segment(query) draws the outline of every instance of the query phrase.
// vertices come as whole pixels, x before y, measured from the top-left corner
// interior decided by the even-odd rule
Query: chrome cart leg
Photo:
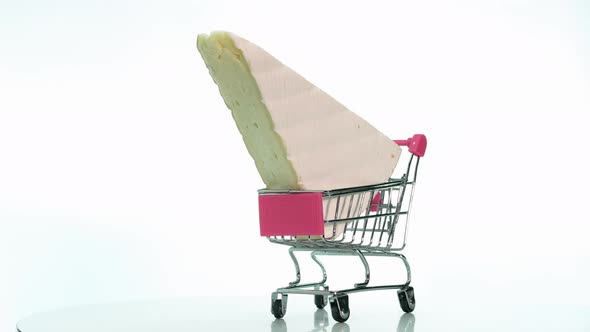
[[[277,292],[282,292],[290,288],[300,288],[314,286],[320,286],[325,287],[325,283],[327,279],[327,273],[325,268],[321,262],[316,256],[312,250],[305,248],[297,248],[293,247],[289,249],[289,254],[293,262],[295,268],[296,276],[296,280],[292,282],[285,288],[281,288],[277,289]],[[314,261],[320,268],[322,272],[322,278],[319,282],[315,282],[303,284],[300,284],[301,280],[301,273],[299,264],[295,254],[296,251],[312,251],[311,256]]]
[[[389,255],[400,258],[404,264],[405,267],[407,272],[407,279],[405,284],[404,285],[404,286],[408,286],[411,282],[411,271],[409,263],[405,256],[401,254],[394,253]]]
[[[315,290],[319,290],[320,286],[324,288],[324,291],[328,291],[329,287],[325,283],[327,280],[327,273],[325,268],[319,259],[316,255],[315,252],[311,252],[310,256],[317,264],[321,268],[323,279],[319,282],[317,286],[314,287]],[[323,309],[327,305],[328,301],[328,295],[323,295],[316,294],[314,297],[314,303],[318,309]]]
[[[411,270],[410,265],[407,259],[404,255],[397,253],[361,253],[364,260],[363,263],[366,263],[366,257],[392,257],[399,258],[403,263],[406,270],[406,282],[400,285],[396,285],[376,286],[376,288],[385,288],[383,287],[392,288],[403,288],[409,286],[411,282]],[[368,274],[368,262],[366,268]],[[365,287],[368,288],[374,288],[372,287]]]
[[[353,255],[357,255],[363,264],[365,271],[365,279],[363,282],[354,284],[354,288],[360,288],[365,287],[369,284],[370,278],[370,268],[364,254],[359,250],[330,251],[323,251],[320,250],[316,251],[312,251],[311,255],[313,259],[321,268],[324,275],[324,279],[323,279],[322,283],[325,283],[327,279],[326,271],[323,265],[319,260],[318,255],[340,255],[344,256]]]
[[[327,280],[327,274],[326,270],[324,266],[321,262],[317,256],[315,252],[311,252],[310,256],[317,264],[321,269],[323,277],[323,279],[318,283],[324,284]]]
[[[359,250],[355,250],[354,252],[356,253],[362,262],[364,266],[365,270],[365,281],[361,283],[357,283],[353,286],[356,288],[360,288],[365,287],[369,284],[370,278],[370,270],[369,265],[365,257],[361,251]]]
[[[416,303],[414,289],[412,286],[409,286],[411,282],[411,269],[408,261],[405,256],[401,254],[394,253],[389,256],[400,258],[404,264],[407,272],[407,280],[400,288],[397,292],[399,302],[402,310],[407,313],[411,313],[415,308]],[[380,256],[375,254],[374,254],[374,256]]]
[[[299,264],[297,259],[294,253],[295,249],[296,248],[293,247],[289,248],[289,254],[293,262],[295,268],[296,274],[296,280],[292,282],[289,283],[289,287],[291,287],[295,286],[299,284],[301,280],[301,274]]]

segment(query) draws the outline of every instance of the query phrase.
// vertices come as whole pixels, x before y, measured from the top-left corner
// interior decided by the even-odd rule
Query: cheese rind
[[[227,106],[230,110],[250,154],[254,160],[267,189],[294,189],[323,190],[367,185],[383,182],[391,175],[401,152],[399,146],[361,118],[262,49],[241,37],[225,32],[215,32],[209,35],[198,35],[197,46]]]
[[[268,189],[298,189],[296,173],[288,159],[285,144],[274,128],[274,123],[267,109],[262,100],[262,96],[255,79],[251,75],[248,63],[245,60],[242,51],[236,47],[233,40],[227,33],[217,32],[209,36],[199,35],[197,42],[197,46],[227,106],[231,111],[234,120],[242,136],[247,149],[254,160],[257,168]]]

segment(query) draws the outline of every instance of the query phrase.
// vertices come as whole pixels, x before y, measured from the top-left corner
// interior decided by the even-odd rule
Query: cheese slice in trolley
[[[234,34],[227,32],[214,32],[209,35],[198,35],[197,47],[227,106],[230,110],[248,151],[253,158],[258,171],[268,189],[323,190],[369,185],[384,182],[390,177],[400,156],[401,148],[385,135],[370,124],[258,46]]]

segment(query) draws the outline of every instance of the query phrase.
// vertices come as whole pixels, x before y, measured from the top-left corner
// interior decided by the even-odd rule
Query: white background
[[[407,251],[412,266],[419,305],[415,316],[442,308],[458,288],[463,305],[503,307],[507,300],[517,306],[539,305],[571,309],[590,329],[590,248],[588,219],[588,117],[590,109],[590,7],[586,1],[361,1],[300,1],[289,3],[274,1],[2,1],[0,14],[0,329],[13,329],[16,320],[31,313],[74,304],[202,295],[265,295],[293,278],[285,248],[274,246],[258,235],[256,190],[264,186],[230,116],[195,47],[197,33],[227,29],[257,43],[393,138],[405,138],[420,131],[429,137],[428,153],[421,164]],[[348,266],[333,264],[334,275],[349,275]],[[376,268],[386,274],[395,269],[386,266]],[[361,278],[361,270],[352,273],[353,281]]]

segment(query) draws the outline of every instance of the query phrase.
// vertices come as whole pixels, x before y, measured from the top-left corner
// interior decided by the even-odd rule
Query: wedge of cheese
[[[322,190],[368,185],[386,181],[391,175],[401,153],[400,147],[371,125],[258,46],[234,34],[227,32],[214,32],[209,35],[198,35],[197,47],[227,106],[230,110],[250,154],[254,160],[259,173],[268,189],[289,189]]]

